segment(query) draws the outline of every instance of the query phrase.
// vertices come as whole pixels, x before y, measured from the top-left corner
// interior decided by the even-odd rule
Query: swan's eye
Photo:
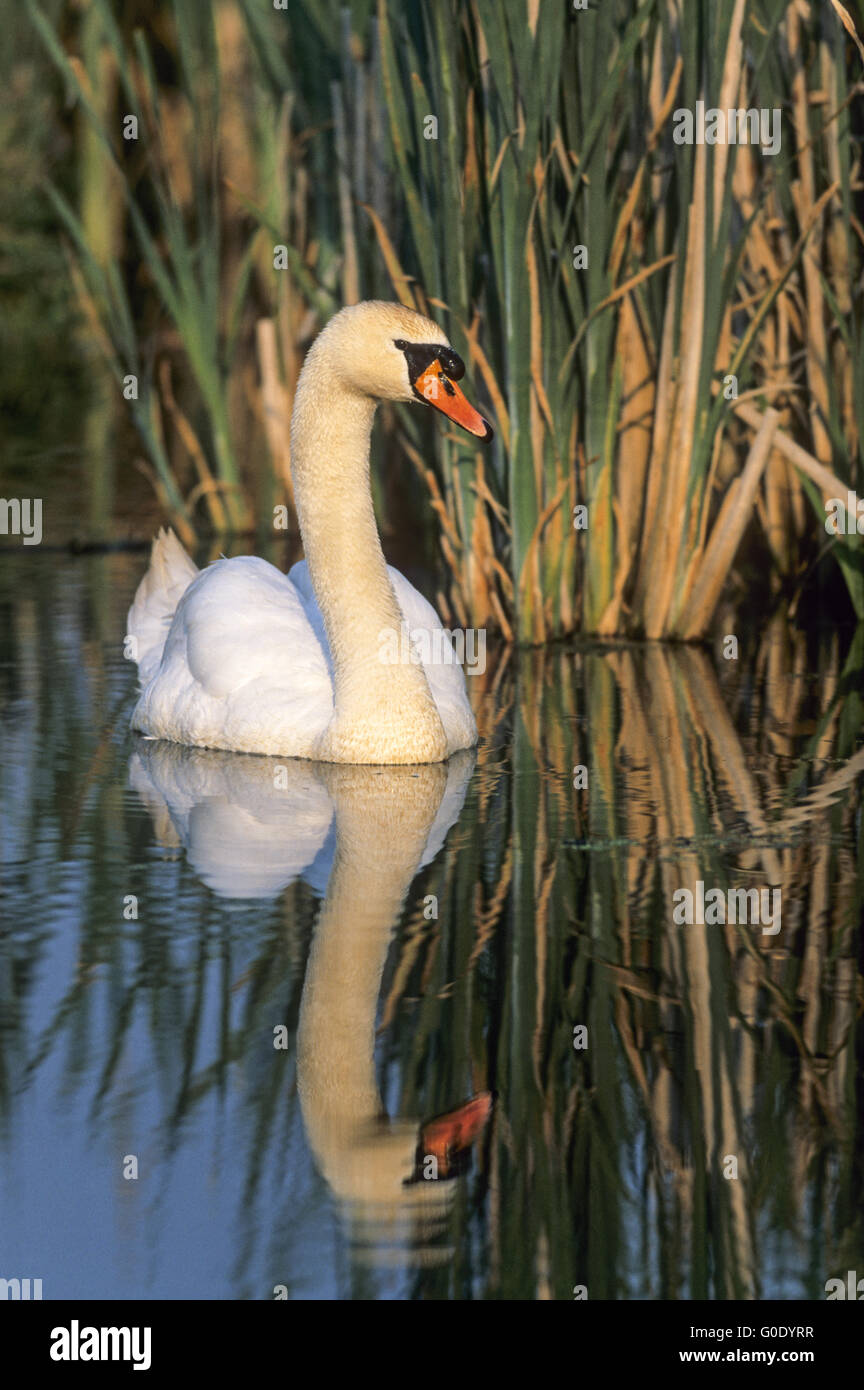
[[[459,380],[465,375],[466,367],[460,356],[451,349],[447,348],[439,348],[436,353],[447,376],[453,380]]]

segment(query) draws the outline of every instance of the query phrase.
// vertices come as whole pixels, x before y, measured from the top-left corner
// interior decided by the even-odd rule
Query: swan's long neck
[[[395,665],[382,662],[382,633],[399,633],[403,621],[380,544],[371,497],[369,451],[376,401],[349,388],[322,352],[311,350],[298,385],[291,427],[291,454],[296,504],[307,564],[324,621],[334,666],[335,717],[320,754],[338,761],[431,762],[447,756],[444,734],[422,666],[407,663]]]

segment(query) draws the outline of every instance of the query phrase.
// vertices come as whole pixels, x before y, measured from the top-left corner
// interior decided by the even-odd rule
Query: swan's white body
[[[127,621],[143,688],[133,716],[133,727],[152,736],[184,744],[335,762],[399,764],[440,761],[476,742],[477,734],[461,668],[434,609],[400,573],[384,563],[372,506],[369,479],[369,438],[378,399],[413,400],[409,368],[394,340],[442,343],[441,331],[430,321],[398,305],[366,302],[336,314],[311,348],[298,384],[292,421],[292,470],[306,559],[285,575],[259,557],[221,559],[200,573],[171,532],[162,532],[154,543],[150,569],[139,587]],[[420,648],[435,660],[384,660],[388,644],[408,652],[403,629],[423,634]]]
[[[139,591],[129,615],[128,632],[137,637],[142,691],[133,716],[133,727],[153,736],[181,744],[310,759],[334,716],[333,662],[321,612],[312,589],[306,561],[295,564],[287,576],[262,558],[247,556],[220,560],[198,572],[172,533],[163,532],[155,543],[160,548],[154,563],[167,573],[168,587],[175,590],[185,581],[179,601],[162,626],[153,621],[154,601]],[[422,665],[447,741],[447,756],[476,743],[476,726],[466,693],[464,674],[455,663]],[[395,568],[386,569],[409,631],[442,630],[434,609]]]

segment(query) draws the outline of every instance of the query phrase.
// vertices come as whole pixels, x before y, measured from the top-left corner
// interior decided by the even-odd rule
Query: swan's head
[[[492,427],[469,402],[456,383],[465,373],[465,364],[450,346],[445,334],[434,322],[402,305],[380,301],[367,301],[343,309],[333,317],[321,333],[312,351],[326,354],[329,363],[352,388],[377,400],[420,401],[437,409],[462,428],[488,442],[493,436]]]

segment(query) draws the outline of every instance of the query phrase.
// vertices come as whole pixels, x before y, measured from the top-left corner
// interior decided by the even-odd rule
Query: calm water
[[[136,671],[121,657],[126,608],[145,564],[144,555],[84,557],[7,550],[0,557],[0,1277],[42,1278],[44,1298],[272,1298],[281,1285],[291,1298],[572,1298],[578,1285],[592,1298],[823,1298],[825,1279],[864,1267],[860,1058],[861,1038],[862,637],[805,637],[781,621],[729,661],[716,652],[609,646],[490,660],[486,675],[469,680],[483,737],[478,753],[443,769],[337,769],[170,748],[129,735]],[[676,890],[780,887],[780,932],[755,924],[675,924]],[[493,1112],[450,1179],[407,1181],[431,1141],[427,1121],[482,1092],[495,1092]]]

